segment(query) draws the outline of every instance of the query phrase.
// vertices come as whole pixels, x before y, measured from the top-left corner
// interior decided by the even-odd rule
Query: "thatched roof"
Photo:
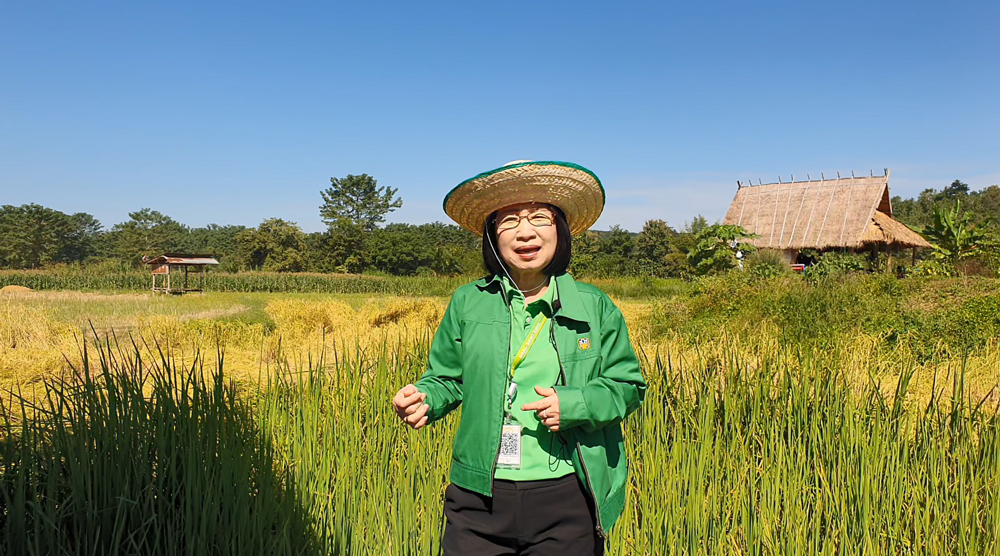
[[[890,171],[883,176],[856,177],[767,184],[752,186],[741,185],[724,220],[724,224],[736,224],[761,237],[749,241],[758,247],[778,249],[793,249],[860,248],[871,243],[903,247],[930,247],[929,243],[902,223],[893,220],[888,185]]]

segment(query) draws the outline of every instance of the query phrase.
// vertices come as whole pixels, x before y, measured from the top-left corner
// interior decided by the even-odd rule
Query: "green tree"
[[[307,268],[305,235],[296,223],[277,218],[265,219],[257,228],[242,231],[235,238],[236,243],[245,258],[246,267],[256,270],[279,272],[292,272],[303,271]]]
[[[981,243],[976,258],[981,262],[996,275],[1000,273],[1000,231],[994,226],[989,229],[985,230],[986,234]]]
[[[697,215],[691,221],[686,223],[684,231],[692,235],[696,235],[709,227],[707,219],[702,215]]]
[[[976,208],[974,209],[975,213],[979,214],[993,222],[1000,221],[1000,186],[996,185],[992,185],[983,189],[975,194]]]
[[[368,235],[366,249],[371,267],[377,270],[397,275],[436,274],[444,274],[451,275],[460,273],[462,269],[454,246],[436,240],[430,230],[424,227],[405,224],[391,224],[382,229],[376,230]]]
[[[899,196],[895,196],[891,198],[891,203],[893,214],[893,218],[912,227],[920,227],[918,213],[915,200],[911,199],[905,199]]]
[[[598,235],[595,231],[586,231],[573,239],[572,248],[572,254],[569,271],[576,277],[593,276],[596,272],[597,260],[600,254],[600,239]]]
[[[753,245],[740,241],[760,237],[752,234],[740,226],[716,224],[703,229],[695,235],[696,245],[688,256],[696,272],[701,275],[733,269],[737,263],[737,253],[741,252],[745,256],[757,250]]]
[[[639,270],[640,274],[664,277],[668,276],[681,277],[689,274],[690,266],[684,253],[681,252],[677,242],[680,236],[678,232],[669,226],[662,220],[651,220],[646,222],[642,230],[635,239],[635,253],[640,266]]]
[[[638,274],[639,264],[635,259],[635,235],[615,224],[606,232],[599,234],[598,253],[594,267],[597,275],[605,277],[616,276],[630,276]]]
[[[324,201],[320,208],[320,215],[324,222],[332,228],[336,224],[345,222],[360,227],[366,231],[371,231],[385,221],[385,215],[402,206],[402,200],[396,196],[397,189],[386,186],[379,187],[376,180],[367,174],[355,175],[348,174],[345,178],[330,178],[331,186],[320,193]]]
[[[427,238],[437,249],[437,255],[441,260],[431,266],[435,273],[448,275],[453,274],[468,274],[479,273],[483,271],[481,250],[481,241],[480,237],[458,226],[439,222],[418,225],[414,227],[415,231]]]
[[[680,270],[680,275],[685,276],[693,270],[687,256],[695,249],[697,244],[696,235],[709,226],[706,218],[701,215],[697,215],[691,222],[686,222],[684,227],[673,240],[673,244],[680,257],[675,254],[669,257],[674,260],[672,265]]]
[[[100,229],[100,223],[89,214],[79,213],[71,215],[33,203],[19,206],[5,205],[0,208],[0,266],[11,268],[40,268],[54,263],[82,261],[93,253],[93,239]]]
[[[359,273],[366,267],[368,258],[365,250],[366,237],[369,233],[363,225],[349,220],[344,219],[331,223],[325,240],[327,265],[332,267],[336,272]]]
[[[153,257],[170,252],[186,251],[189,230],[186,226],[159,212],[148,208],[144,208],[138,211],[129,213],[129,220],[115,225],[109,233],[108,247],[112,256],[135,265],[140,264],[144,256]]]
[[[83,212],[70,215],[70,231],[64,241],[63,256],[66,261],[77,261],[82,262],[98,253],[102,232],[102,225],[94,216]]]
[[[961,199],[968,196],[970,188],[968,184],[956,179],[947,187],[942,190],[941,194],[941,198],[953,200]]]
[[[892,198],[893,217],[915,229],[921,229],[933,225],[935,212],[941,210],[951,210],[957,201],[963,203],[972,214],[972,223],[1000,218],[1000,186],[991,186],[979,191],[970,191],[970,186],[960,180],[955,180],[940,191],[932,188],[925,189],[914,199],[904,199],[898,196]]]
[[[220,263],[220,270],[229,271],[237,271],[244,268],[245,258],[241,256],[240,249],[237,240],[239,234],[247,230],[246,226],[238,225],[220,225],[211,223],[202,228],[194,228],[190,229],[186,247],[190,252],[200,254],[207,254],[217,257]]]
[[[307,270],[312,272],[331,273],[337,271],[329,254],[330,251],[329,244],[330,235],[328,231],[306,233],[304,237],[305,251],[307,262]]]
[[[432,223],[417,225],[415,228],[422,234],[426,236],[432,241],[439,244],[453,246],[472,251],[481,259],[480,252],[481,250],[481,239],[476,235],[456,225],[439,222],[432,222]],[[481,260],[476,261],[481,267]]]

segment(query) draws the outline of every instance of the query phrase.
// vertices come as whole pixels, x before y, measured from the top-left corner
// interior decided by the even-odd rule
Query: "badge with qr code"
[[[521,461],[521,439],[522,427],[517,424],[507,424],[502,427],[501,443],[499,453],[497,459],[497,467],[504,469],[519,469]]]

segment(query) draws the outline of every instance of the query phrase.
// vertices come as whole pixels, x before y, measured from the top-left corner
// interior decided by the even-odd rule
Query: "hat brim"
[[[572,163],[556,161],[532,161],[512,164],[480,174],[461,183],[450,191],[443,201],[444,211],[460,226],[478,235],[482,235],[485,222],[491,213],[506,206],[530,202],[550,204],[561,209],[565,215],[572,235],[580,234],[590,228],[600,216],[605,203],[605,192],[602,184],[595,174],[586,168]]]

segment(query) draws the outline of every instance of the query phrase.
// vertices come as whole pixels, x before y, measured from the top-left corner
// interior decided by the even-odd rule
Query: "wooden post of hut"
[[[218,266],[218,262],[215,258],[207,255],[173,254],[165,254],[151,259],[144,259],[145,264],[150,265],[153,278],[152,285],[152,291],[156,293],[162,293],[181,294],[189,292],[203,292],[207,282],[207,271],[209,266]],[[201,279],[197,288],[189,287],[188,275],[191,268],[198,269]],[[170,274],[183,271],[183,287],[174,288]],[[157,286],[157,275],[163,275],[165,285]]]

